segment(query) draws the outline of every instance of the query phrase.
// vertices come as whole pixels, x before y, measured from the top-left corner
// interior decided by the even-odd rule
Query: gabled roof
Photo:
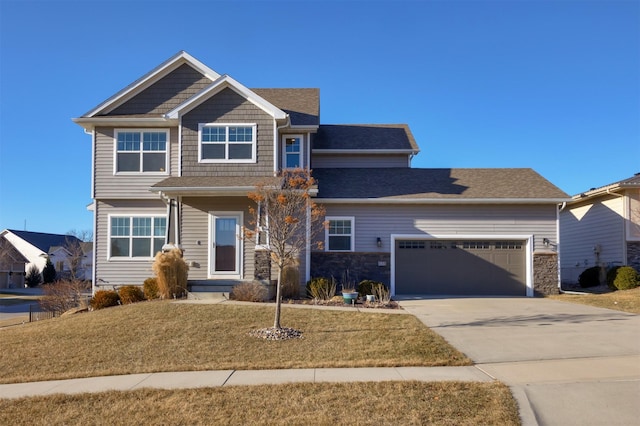
[[[112,96],[90,111],[83,115],[84,118],[93,117],[102,113],[120,104],[136,95],[155,82],[161,79],[183,64],[187,64],[195,69],[212,81],[218,79],[220,75],[186,52],[181,51],[162,63],[146,74]]]
[[[351,125],[321,125],[313,142],[313,152],[320,152],[375,151],[382,153],[393,151],[409,152],[416,155],[420,150],[407,124],[353,124]]]
[[[228,75],[223,75],[217,79],[209,86],[196,95],[164,115],[169,119],[175,119],[188,112],[221,91],[226,88],[230,88],[272,116],[276,119],[283,120],[287,117],[286,113],[237,81]]]
[[[49,253],[52,247],[66,246],[68,242],[81,242],[77,237],[70,235],[54,234],[13,230],[7,229],[6,231],[10,232],[32,245],[36,247],[44,253]]]
[[[14,263],[29,263],[29,260],[12,245],[4,236],[5,235],[0,235],[0,249],[3,255],[11,258]],[[0,266],[3,262],[6,263],[6,259],[0,258]]]
[[[320,122],[320,112],[319,89],[315,88],[253,88],[252,91],[265,99],[286,113],[289,114],[292,126],[318,126]]]
[[[350,169],[317,169],[312,172],[318,183],[318,197],[320,202],[431,203],[555,203],[568,202],[569,196],[530,168],[514,169],[423,169],[401,168],[354,168]]]
[[[636,173],[634,176],[600,187],[596,188],[592,188],[582,193],[577,194],[572,197],[573,201],[582,201],[587,199],[614,192],[618,192],[627,189],[640,188],[640,173]]]

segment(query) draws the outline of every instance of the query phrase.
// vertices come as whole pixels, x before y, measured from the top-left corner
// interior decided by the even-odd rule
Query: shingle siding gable
[[[120,115],[158,115],[163,114],[176,107],[203,89],[211,83],[212,81],[188,65],[184,64],[131,99],[108,113],[109,116]]]

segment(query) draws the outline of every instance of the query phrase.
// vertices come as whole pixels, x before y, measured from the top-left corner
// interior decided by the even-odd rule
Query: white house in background
[[[77,273],[77,277],[81,279],[91,279],[93,251],[93,244],[83,242],[76,237],[71,235],[54,234],[6,229],[0,233],[0,237],[4,238],[12,247],[28,261],[21,272],[26,272],[34,264],[41,272],[46,264],[46,259],[49,258],[54,266],[59,277],[63,277],[71,271],[70,263],[70,259],[73,255],[70,251],[73,246],[77,245],[82,251],[82,265]]]
[[[24,287],[25,275],[25,265],[29,262],[22,254],[15,249],[15,247],[2,236],[0,236],[0,289],[20,288]]]
[[[573,196],[560,215],[561,269],[562,283],[576,283],[581,272],[590,267],[601,266],[629,265],[640,271],[640,172],[633,176],[598,188],[594,188]]]

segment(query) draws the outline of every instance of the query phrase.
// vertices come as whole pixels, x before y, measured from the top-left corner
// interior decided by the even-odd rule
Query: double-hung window
[[[110,258],[152,258],[159,250],[160,252],[164,243],[166,229],[166,217],[160,216],[110,216]]]
[[[288,169],[302,167],[302,136],[298,135],[283,135],[283,168]]]
[[[115,173],[167,173],[168,167],[168,155],[167,144],[169,137],[169,130],[144,130],[123,129],[115,131],[116,150]]]
[[[325,246],[328,251],[353,251],[355,242],[354,233],[354,217],[327,217],[328,225],[325,237]]]
[[[255,162],[256,158],[256,134],[257,126],[254,124],[201,124],[199,131],[199,158],[200,162],[235,162],[239,163],[246,162]]]

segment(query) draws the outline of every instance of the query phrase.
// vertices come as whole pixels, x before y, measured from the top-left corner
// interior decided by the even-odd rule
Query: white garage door
[[[524,241],[460,240],[397,240],[395,249],[395,294],[464,295],[507,295],[526,296],[526,262]]]

